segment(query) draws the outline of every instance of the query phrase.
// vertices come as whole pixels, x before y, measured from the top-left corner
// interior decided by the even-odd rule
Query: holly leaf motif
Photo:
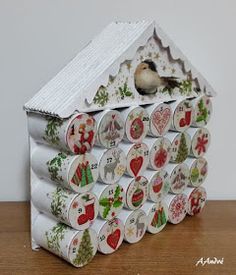
[[[120,186],[117,186],[115,192],[114,197],[115,201],[120,195],[121,189],[120,191]]]
[[[118,200],[116,200],[115,202],[114,200],[113,207],[116,208],[117,208],[121,206],[122,204],[122,202]]]
[[[103,213],[103,218],[106,218],[110,210],[110,206],[108,206],[104,208]]]
[[[99,200],[99,205],[103,206],[104,207],[108,207],[109,206],[109,202],[108,198],[103,198]]]

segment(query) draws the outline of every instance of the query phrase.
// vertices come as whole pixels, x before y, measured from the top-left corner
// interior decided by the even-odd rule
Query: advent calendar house
[[[195,115],[195,123],[201,126],[205,126],[211,113],[211,107],[207,106],[209,98],[215,96],[214,90],[206,80],[193,66],[156,23],[151,21],[141,21],[139,22],[115,22],[110,24],[98,35],[67,65],[32,98],[24,106],[28,120],[30,139],[31,161],[31,193],[32,197],[31,210],[32,236],[32,248],[36,249],[41,246],[62,257],[76,266],[82,266],[91,260],[96,252],[99,242],[95,233],[90,228],[98,215],[101,204],[99,189],[97,181],[103,182],[102,178],[101,169],[111,178],[118,163],[126,163],[121,158],[122,152],[111,152],[112,161],[101,168],[103,150],[117,147],[122,138],[118,142],[112,141],[109,146],[99,139],[99,123],[101,122],[100,111],[109,110],[124,111],[125,107],[136,106],[146,107],[155,104],[180,102],[181,100],[206,97],[207,101],[202,100]],[[190,126],[190,118],[186,112],[183,117],[177,117],[180,129],[171,120],[169,126],[178,132],[183,132],[180,127]],[[113,114],[105,131],[125,129],[119,121],[112,122]],[[187,157],[188,153],[185,149],[188,143],[181,135],[182,155],[178,154],[176,158],[182,162],[184,153]],[[138,213],[136,227],[142,231],[142,214]],[[149,126],[148,122],[143,126],[136,120],[136,129]],[[137,200],[134,204],[139,207],[140,193],[136,190]],[[119,199],[124,188],[116,187],[115,193],[119,192]],[[119,222],[115,222],[112,235],[119,227]],[[155,135],[150,128],[147,133],[155,137],[163,135]],[[111,207],[104,203],[107,211],[106,217]],[[115,248],[119,240],[115,245],[110,243],[110,247]],[[94,149],[94,143],[101,149]],[[195,168],[195,178],[199,175]],[[197,145],[197,152],[202,148]],[[61,223],[55,226],[56,220]],[[134,129],[133,138],[137,134]],[[93,155],[85,155],[89,151]],[[117,199],[117,207],[121,205]],[[137,174],[133,176],[137,180]],[[119,180],[114,181],[119,184]]]

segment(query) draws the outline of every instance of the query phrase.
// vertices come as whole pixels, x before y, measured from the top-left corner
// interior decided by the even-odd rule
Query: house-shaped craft
[[[85,121],[89,127],[93,128],[94,122],[88,114],[95,114],[99,115],[99,111],[108,110],[123,110],[127,107],[134,106],[150,106],[154,104],[166,102],[180,102],[180,100],[215,96],[214,90],[206,80],[193,66],[156,23],[148,20],[138,22],[115,22],[110,24],[97,36],[67,65],[32,98],[24,106],[29,122],[31,159],[31,191],[32,201],[31,205],[32,247],[36,249],[41,246],[62,257],[76,266],[81,266],[89,262],[96,252],[97,246],[97,236],[88,229],[88,215],[92,220],[97,214],[100,201],[96,201],[100,191],[95,179],[99,178],[99,168],[94,157],[84,155],[86,151],[90,151],[92,144],[87,142],[80,150],[73,144],[68,146],[67,131],[72,136],[75,126],[68,128],[67,121],[76,116]],[[74,225],[69,216],[73,218],[78,215],[77,206],[82,203],[86,204],[85,209],[91,212],[80,215],[79,225]],[[114,162],[105,164],[106,173],[110,173],[114,163],[123,162],[117,156],[121,157],[121,153],[113,152]],[[201,116],[198,121],[203,121],[212,109],[200,106]],[[96,196],[86,194],[92,189],[86,187],[86,183],[93,182]],[[140,189],[136,188],[135,195],[137,200],[134,204],[136,209],[140,199]],[[141,221],[142,214],[138,213],[136,224],[140,226],[145,223]],[[100,146],[95,155],[98,161],[101,157],[102,150]],[[88,247],[87,259],[81,256],[87,243]],[[188,143],[185,139],[182,148],[183,155]],[[130,218],[123,213],[123,221],[127,222]],[[114,193],[121,195],[121,189],[115,189]],[[121,231],[117,222],[111,225]],[[206,167],[201,167],[202,175],[206,172]],[[115,249],[114,243],[110,243],[109,249]],[[90,163],[91,172],[84,163]],[[102,225],[97,226],[98,232],[104,224],[100,221]],[[179,154],[177,158],[182,160],[184,156]],[[55,225],[55,219],[63,223]],[[195,169],[194,179],[199,176]],[[68,188],[68,179],[73,186]],[[91,211],[91,201],[95,209]],[[45,231],[44,238],[39,234]],[[186,138],[181,136],[180,143]],[[81,124],[78,131],[83,131]],[[204,132],[204,139],[209,134]],[[159,223],[156,215],[155,224]],[[91,130],[86,137],[88,141],[89,137]],[[46,215],[39,214],[50,212]],[[64,226],[65,222],[69,227]]]

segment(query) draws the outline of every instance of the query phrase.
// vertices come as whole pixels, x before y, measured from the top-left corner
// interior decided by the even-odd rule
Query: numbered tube
[[[172,110],[169,104],[163,103],[154,103],[156,104],[145,105],[144,107],[149,115],[150,119],[149,120],[149,128],[148,135],[155,137],[157,137],[164,136],[169,130],[171,125],[172,117]]]
[[[64,259],[76,267],[81,267],[89,263],[93,258],[96,253],[98,244],[96,235],[95,231],[89,228],[82,231],[78,231],[71,228],[62,223],[59,223],[43,214],[39,214],[34,222],[32,232],[32,236],[36,243],[45,249]]]
[[[166,170],[154,171],[150,170],[146,170],[143,175],[147,178],[148,182],[148,199],[152,201],[153,202],[159,202],[163,200],[164,198],[168,193],[170,189],[170,178]]]
[[[190,177],[189,186],[192,187],[199,187],[205,180],[207,176],[208,172],[208,164],[206,159],[201,157],[201,158],[196,159],[194,158],[187,158],[185,162],[188,166],[190,170]]]
[[[125,127],[124,122],[119,112],[115,110],[104,110],[93,115],[97,123],[97,127],[96,144],[97,145],[101,147],[109,149],[109,148],[116,147],[124,137]]]
[[[205,128],[191,128],[187,130],[187,132],[190,136],[191,138],[191,142],[190,155],[197,158],[204,156],[207,151],[211,141],[211,136],[209,131]]]
[[[71,118],[67,119],[60,119],[55,117],[37,114],[35,113],[28,113],[28,126],[29,132],[31,136],[35,141],[39,143],[48,144],[61,150],[68,151],[74,154],[83,154],[90,151],[94,144],[95,140],[95,132],[96,128],[95,121],[90,115],[84,113],[74,114]]]
[[[99,215],[102,219],[111,220],[118,215],[123,207],[125,200],[125,194],[123,189],[120,185],[116,184],[109,185],[105,185],[101,183],[96,183],[93,189],[94,194],[97,196],[99,203]]]
[[[98,243],[98,251],[104,254],[109,254],[113,253],[118,250],[121,245],[123,241],[124,235],[124,226],[123,222],[119,219],[115,218],[113,220],[109,221],[103,220],[98,218],[95,221],[92,225],[91,229],[92,229],[97,233]]]
[[[191,99],[192,106],[193,104],[194,112],[193,121],[191,126],[196,127],[205,127],[208,123],[211,117],[212,113],[212,103],[210,98],[204,95],[205,96],[198,97],[192,100]]]
[[[122,110],[120,110],[120,113],[125,123],[125,131],[124,140],[133,143],[141,143],[147,134],[149,129],[149,116],[146,110],[143,108],[139,106],[130,106],[132,107],[125,108]]]
[[[145,177],[141,176],[137,177],[133,179],[127,176],[123,176],[119,181],[119,185],[123,188],[125,195],[125,202],[124,206],[129,209],[131,210],[135,210],[141,207],[146,201],[148,197],[148,181]]]
[[[184,190],[184,194],[187,196],[188,200],[188,204],[187,211],[188,215],[193,216],[200,213],[203,209],[205,205],[207,199],[207,195],[206,191],[204,187],[200,186],[201,187],[193,188],[188,188]]]
[[[170,132],[166,134],[166,138],[167,138],[170,140],[171,144],[171,148],[170,153],[171,157],[170,158],[170,162],[175,163],[179,163],[183,162],[187,158],[190,153],[191,142],[191,138],[189,134],[185,132],[181,133]]]
[[[174,194],[178,194],[182,193],[189,183],[189,170],[188,166],[184,163],[180,163],[182,164],[168,164],[165,169],[170,176],[170,192]]]
[[[136,243],[140,241],[143,237],[146,231],[147,227],[147,216],[143,210],[142,209],[138,209],[134,211],[130,211],[125,209],[123,209],[119,215],[118,218],[123,222],[124,226],[124,240],[129,243]]]
[[[169,104],[171,108],[173,113],[173,117],[171,125],[171,130],[173,130],[179,132],[183,132],[187,129],[189,128],[192,123],[193,117],[193,108],[192,104],[190,100],[186,99],[187,100],[178,101],[180,100],[171,103],[167,103]]]
[[[83,230],[89,227],[96,218],[98,214],[98,204],[97,197],[92,193],[86,193],[79,195],[72,192],[68,190],[54,184],[43,181],[38,181],[32,193],[32,200],[34,205],[42,212],[52,217],[57,220],[66,224],[78,230]]]
[[[33,150],[31,158],[31,164],[32,168],[37,175],[41,178],[48,179],[58,183],[64,187],[78,193],[83,193],[91,190],[98,178],[98,163],[96,159],[93,155],[89,153],[85,153],[84,155],[69,155],[47,146],[39,145]]]
[[[149,149],[149,163],[148,167],[151,169],[158,171],[162,169],[168,164],[171,157],[171,144],[169,140],[165,137],[154,138],[148,137],[143,141],[148,145]]]
[[[125,143],[120,143],[119,146],[125,153],[126,151],[126,169],[125,174],[126,174],[132,177],[136,177],[142,175],[143,173],[147,168],[149,161],[149,150],[148,146],[144,143],[131,144]]]
[[[119,180],[125,172],[126,168],[126,156],[123,150],[118,147],[109,149],[103,149],[97,147],[93,149],[93,153],[97,160],[98,160],[99,166],[99,175],[98,180],[106,184],[113,184],[119,181]]]
[[[168,207],[168,221],[173,224],[177,224],[181,222],[185,217],[187,212],[188,202],[187,196],[184,194],[180,194],[176,195],[168,194],[165,198],[164,200]]]
[[[149,233],[156,234],[163,230],[167,223],[168,219],[168,208],[165,202],[151,203],[153,202],[147,202],[140,208],[146,213],[147,217],[147,230]]]

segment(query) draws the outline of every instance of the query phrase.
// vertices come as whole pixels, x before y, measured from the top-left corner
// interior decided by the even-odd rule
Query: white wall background
[[[1,125],[0,136],[0,201],[25,200],[29,198],[29,175],[26,118],[21,106],[31,97],[49,80],[91,40],[95,34],[99,33],[105,25],[114,20],[124,20],[155,19],[205,77],[209,80],[218,93],[218,97],[214,99],[214,116],[210,124],[213,139],[208,158],[210,165],[210,173],[205,185],[210,199],[236,199],[236,169],[235,156],[236,152],[235,129],[235,111],[236,91],[235,86],[236,60],[235,56],[236,42],[236,1],[232,0],[178,0],[147,0],[143,1],[133,0],[121,0],[117,1],[105,0],[96,1],[92,0],[81,1],[71,0],[0,0],[0,114]]]

